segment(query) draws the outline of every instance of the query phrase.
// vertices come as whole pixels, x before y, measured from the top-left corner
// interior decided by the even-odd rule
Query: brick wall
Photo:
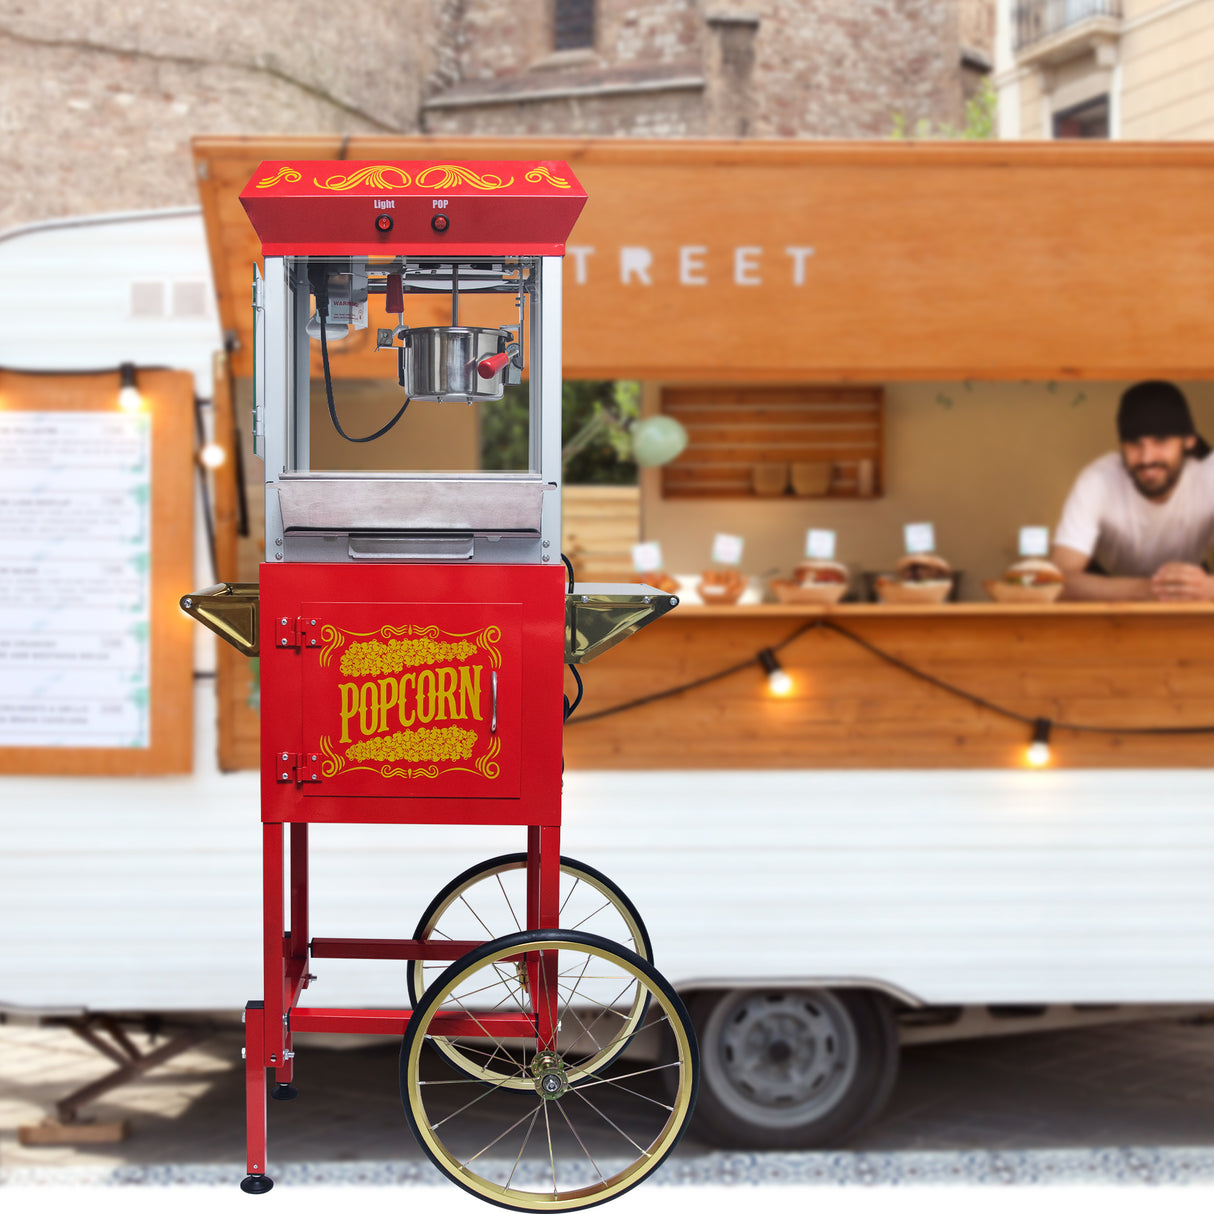
[[[328,0],[267,0],[259,6],[232,0],[144,0],[140,5],[64,0],[52,7],[11,0],[0,17],[0,229],[60,215],[191,204],[195,201],[188,147],[192,134],[401,133],[666,137],[885,137],[896,113],[958,123],[962,104],[961,46],[992,29],[994,0],[650,0],[599,0],[595,48],[552,53],[552,0],[360,0],[335,12]]]

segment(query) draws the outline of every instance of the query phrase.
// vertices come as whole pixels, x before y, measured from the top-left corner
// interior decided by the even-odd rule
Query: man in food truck
[[[1196,432],[1187,400],[1179,388],[1166,381],[1145,381],[1128,388],[1122,396],[1117,417],[1120,452],[1105,453],[1082,470],[1071,490],[1055,533],[1051,558],[1064,574],[1066,600],[1103,600],[1214,601],[1214,580],[1204,564],[1214,535],[1214,460],[1208,459],[1212,448]]]

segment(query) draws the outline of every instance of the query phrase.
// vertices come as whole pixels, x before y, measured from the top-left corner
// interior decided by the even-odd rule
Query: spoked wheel
[[[425,940],[491,940],[527,929],[527,855],[518,852],[485,861],[454,878],[433,900],[419,921],[413,938]],[[648,933],[634,905],[618,886],[605,875],[578,861],[563,856],[560,861],[559,913],[562,929],[587,931],[611,941],[651,963],[652,953]],[[481,1055],[468,1057],[460,1040],[438,1038],[433,1044],[451,1063],[467,1073],[479,1076],[488,1068],[502,1082],[519,1082],[512,1070]],[[614,1048],[606,1042],[594,1060],[595,1066],[607,1063],[644,1019],[648,1004],[648,992],[639,985],[625,1025],[611,1039],[623,1043]],[[407,966],[410,1000],[416,1009],[426,989],[450,966],[449,961],[413,961]]]
[[[467,1191],[508,1209],[582,1209],[609,1200],[640,1182],[658,1166],[679,1141],[695,1105],[699,1059],[689,1016],[675,992],[647,961],[611,940],[581,932],[551,930],[517,933],[487,943],[450,966],[428,989],[406,1028],[400,1066],[402,1100],[411,1130],[434,1163]],[[427,1044],[458,1044],[462,1068],[479,1058],[479,1072],[460,1074],[441,1064]],[[638,1003],[651,1007],[643,1028],[634,1019]],[[635,1042],[641,1057],[624,1056],[624,1049]]]

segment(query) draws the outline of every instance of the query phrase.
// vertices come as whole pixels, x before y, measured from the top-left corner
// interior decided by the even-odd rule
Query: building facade
[[[188,205],[196,201],[188,143],[194,134],[394,134],[772,138],[883,138],[892,132],[896,117],[959,126],[965,101],[992,62],[995,0],[738,0],[730,6],[699,0],[371,0],[342,9],[339,22],[320,0],[274,0],[254,9],[233,0],[155,0],[136,6],[67,0],[52,10],[0,0],[0,229],[58,216]]]
[[[1005,138],[1117,138],[1131,140],[1202,140],[1214,137],[1214,0],[999,0],[996,83],[999,100],[1000,135]]]

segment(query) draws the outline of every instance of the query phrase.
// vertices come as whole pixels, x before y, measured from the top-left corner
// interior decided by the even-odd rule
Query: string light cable
[[[782,640],[759,651],[753,656],[699,678],[581,716],[573,724],[587,723],[692,691],[759,665],[770,678],[773,669],[763,655],[774,661],[776,654],[809,632],[819,629],[836,633],[892,667],[939,690],[968,702],[981,709],[1027,726],[1032,730],[1029,762],[1036,767],[1049,761],[1049,736],[1054,730],[1111,735],[1150,735],[1157,736],[1214,734],[1214,724],[1183,726],[1111,726],[1059,721],[1018,711],[951,683],[915,666],[878,646],[840,623],[829,619],[813,619],[801,624]]]

